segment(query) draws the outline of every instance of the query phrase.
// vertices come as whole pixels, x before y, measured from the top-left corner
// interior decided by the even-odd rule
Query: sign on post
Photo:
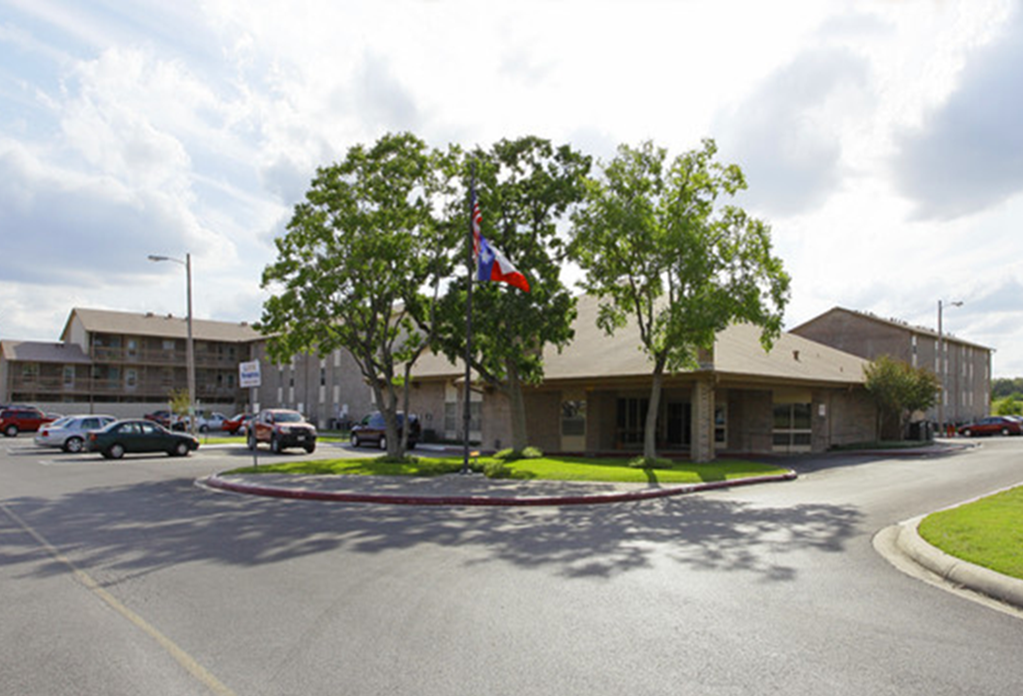
[[[253,388],[261,386],[261,380],[260,365],[259,360],[239,363],[239,386],[242,388]]]

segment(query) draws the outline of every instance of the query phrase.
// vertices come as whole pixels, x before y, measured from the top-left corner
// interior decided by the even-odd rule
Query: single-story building
[[[657,442],[660,455],[688,456],[702,462],[721,454],[751,454],[817,452],[839,445],[877,439],[877,408],[864,387],[866,359],[784,332],[768,352],[761,347],[759,328],[738,323],[719,333],[711,352],[701,357],[699,368],[665,376],[658,414]],[[650,395],[652,363],[641,349],[638,331],[632,324],[609,337],[596,323],[598,300],[590,295],[579,297],[574,340],[560,352],[549,346],[545,353],[545,378],[542,385],[524,388],[529,442],[547,452],[624,453],[641,451],[646,410]],[[420,415],[425,430],[438,439],[459,440],[463,427],[464,367],[435,354],[421,358],[413,372],[412,411]],[[509,402],[501,393],[481,383],[472,384],[470,438],[486,448],[499,449],[510,442]]]

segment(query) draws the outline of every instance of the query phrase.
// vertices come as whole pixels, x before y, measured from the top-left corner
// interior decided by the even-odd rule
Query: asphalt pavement
[[[201,479],[196,483],[208,488],[242,494],[276,498],[384,505],[511,507],[536,506],[597,505],[641,501],[742,486],[776,483],[795,479],[799,476],[794,469],[785,474],[724,481],[662,486],[656,483],[624,483],[488,479],[482,473],[452,474],[433,477],[331,476],[276,474],[215,474]],[[1023,610],[1023,581],[948,555],[924,541],[917,531],[923,515],[883,530],[878,536],[885,540],[874,545],[886,557],[896,553],[900,559],[889,558],[898,567],[909,561],[950,587],[962,588]],[[971,442],[945,441],[933,446],[869,453],[873,456],[932,457],[948,456],[974,446]]]

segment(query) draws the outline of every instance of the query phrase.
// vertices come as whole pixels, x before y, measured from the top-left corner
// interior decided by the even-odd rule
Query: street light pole
[[[944,404],[947,392],[946,383],[947,367],[946,363],[943,330],[943,302],[940,298],[938,301],[938,377],[941,390],[938,401],[939,436],[945,436],[946,425],[945,421]],[[954,301],[949,303],[952,306],[959,307],[963,305],[963,301]]]
[[[189,430],[194,436],[196,431],[196,412],[195,403],[196,391],[195,362],[193,334],[192,287],[192,281],[190,253],[186,253],[184,261],[177,258],[160,255],[149,255],[148,259],[155,262],[162,261],[169,261],[183,265],[186,271],[187,313],[186,368],[189,399]]]

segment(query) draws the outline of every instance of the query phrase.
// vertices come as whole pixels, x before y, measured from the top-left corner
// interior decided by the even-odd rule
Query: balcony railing
[[[133,349],[117,347],[93,346],[91,356],[96,363],[107,364],[139,364],[177,366],[184,366],[187,361],[187,353],[183,350],[143,349]],[[236,369],[238,364],[246,360],[246,356],[233,355],[203,351],[196,351],[195,356],[196,367],[207,368],[225,368]]]
[[[171,391],[188,388],[184,378],[179,382],[160,379],[139,379],[130,384],[123,378],[89,378],[77,377],[72,381],[62,377],[26,376],[15,375],[10,379],[9,386],[11,394],[31,394],[43,400],[58,400],[62,397],[86,398],[90,395],[97,396],[118,396],[143,398],[151,400],[168,397]],[[200,400],[239,398],[243,393],[238,387],[199,382],[196,386],[196,397]]]

